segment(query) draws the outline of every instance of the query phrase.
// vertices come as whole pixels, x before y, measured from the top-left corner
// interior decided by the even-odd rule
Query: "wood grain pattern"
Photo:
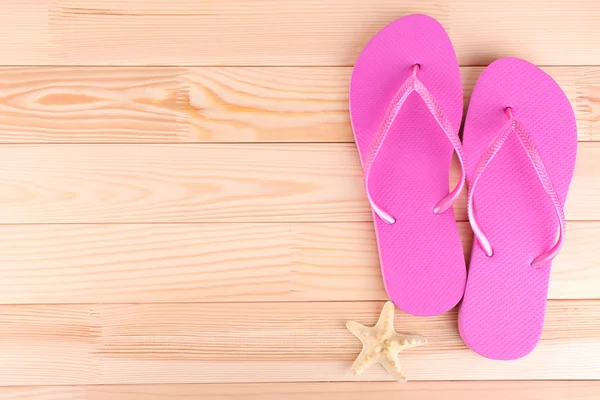
[[[379,400],[396,400],[400,397],[404,400],[438,400],[442,398],[459,398],[463,400],[504,400],[511,397],[520,400],[596,400],[600,395],[600,383],[591,381],[548,381],[462,382],[413,382],[409,385],[398,385],[393,382],[343,382],[228,384],[174,384],[152,385],[125,385],[25,387],[0,388],[0,400],[18,399],[27,400],[57,400],[61,399],[80,400],[170,400],[175,398],[179,400],[221,400],[225,398],[233,400],[317,400],[321,399],[334,400],[363,400],[368,397],[375,397]]]
[[[354,144],[296,144],[292,146],[278,144],[135,145],[7,145],[0,148],[0,222],[5,223],[133,223],[156,222],[330,222],[337,221],[354,222],[371,220],[371,213],[365,198],[361,168]],[[566,205],[566,217],[571,220],[600,220],[600,143],[580,143],[575,174]],[[455,205],[457,220],[466,220],[466,192]],[[451,174],[457,179],[457,168]]]
[[[387,300],[382,282],[372,223],[365,223],[217,224],[49,225],[0,225],[0,304],[127,303],[186,302],[310,301]],[[600,237],[600,222],[569,222],[565,245],[553,265],[549,295],[551,299],[600,299],[600,260],[597,256],[596,238]],[[465,253],[469,253],[472,235],[467,222],[459,225]]]
[[[345,328],[345,321],[353,320],[372,325],[379,314],[383,302],[236,303],[121,305],[74,305],[0,306],[0,385],[42,385],[267,382],[310,381],[390,380],[383,369],[372,368],[359,378],[352,376],[348,368],[362,345]],[[395,323],[399,332],[424,334],[428,339],[428,345],[405,352],[400,360],[410,380],[455,380],[600,379],[600,339],[597,334],[600,322],[600,302],[596,300],[549,301],[543,336],[535,351],[527,357],[510,363],[501,363],[481,357],[466,348],[457,333],[455,312],[425,319],[398,313]]]
[[[97,142],[175,142],[187,137],[188,128],[178,108],[179,88],[178,78],[183,69],[173,68],[158,68],[38,67],[0,68],[0,142]]]
[[[118,143],[245,142],[353,142],[348,111],[348,86],[351,67],[326,68],[320,67],[229,67],[164,68],[152,67],[0,67],[0,143]],[[576,113],[580,141],[600,141],[600,67],[545,67],[546,71],[559,83],[569,98]],[[479,67],[462,67],[462,73],[466,105],[469,99],[473,85],[483,69]]]
[[[356,0],[297,0],[293,1],[261,0],[194,1],[188,0],[163,1],[159,0],[97,0],[83,2],[79,0],[13,0],[0,3],[0,35],[12,38],[0,44],[3,63],[13,65],[65,65],[70,64],[99,65],[321,65],[350,66],[370,37],[388,23],[406,14],[427,13],[438,19],[448,31],[462,65],[484,65],[499,57],[524,56],[534,63],[545,65],[600,65],[600,30],[598,23],[600,7],[596,1],[545,0],[489,2],[474,0],[452,0],[443,2],[415,0],[402,1],[382,0],[367,2]]]

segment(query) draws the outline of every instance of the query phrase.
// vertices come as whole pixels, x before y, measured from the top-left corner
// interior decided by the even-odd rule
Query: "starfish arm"
[[[399,360],[398,362],[397,354],[391,355],[382,360],[381,363],[391,376],[397,381],[401,383],[407,382],[407,379],[400,369]]]
[[[394,318],[395,306],[392,301],[387,301],[384,305],[377,323],[374,327],[388,334],[394,332]]]
[[[427,343],[427,338],[421,335],[401,335],[401,336],[404,340],[404,349],[416,347],[424,345]]]
[[[369,331],[369,327],[367,327],[356,322],[352,321],[348,321],[346,324],[347,329],[354,335],[359,338],[364,338],[368,332]]]
[[[354,362],[351,368],[351,371],[353,375],[357,376],[361,374],[372,365],[377,361],[367,350],[365,347],[361,352]]]

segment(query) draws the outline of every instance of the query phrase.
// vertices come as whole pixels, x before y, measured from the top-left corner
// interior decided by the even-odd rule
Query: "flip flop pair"
[[[453,47],[443,27],[433,18],[423,15],[411,15],[390,23],[371,40],[358,58],[352,74],[350,92],[350,115],[362,165],[367,196],[372,208],[382,273],[388,297],[401,309],[416,316],[431,316],[447,312],[462,300],[459,312],[459,329],[464,342],[477,353],[492,359],[516,359],[528,354],[538,342],[543,324],[551,263],[562,245],[565,229],[564,204],[574,169],[577,141],[575,118],[569,101],[554,80],[537,67],[523,60],[511,58],[497,60],[484,70],[473,91],[465,124],[462,144],[458,135],[463,109],[463,93],[459,67]],[[468,186],[468,217],[475,235],[468,272],[468,276],[453,207],[466,182]],[[453,154],[457,155],[459,170],[458,183],[449,191],[450,164]]]

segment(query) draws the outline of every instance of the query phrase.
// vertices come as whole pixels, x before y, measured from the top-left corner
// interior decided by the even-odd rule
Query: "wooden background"
[[[596,0],[424,0],[3,0],[0,4],[0,370],[0,399],[42,400],[291,399],[503,399],[600,399],[600,3]],[[369,38],[391,20],[417,11],[435,16],[447,28],[461,62],[466,99],[482,67],[498,57],[519,56],[542,66],[564,88],[576,112],[580,138],[576,171],[566,208],[568,220],[567,242],[553,268],[546,324],[541,342],[530,356],[514,362],[490,361],[467,350],[457,334],[455,313],[424,319],[397,313],[398,330],[428,336],[430,345],[402,353],[401,361],[411,384],[393,384],[383,369],[373,368],[357,379],[348,370],[361,345],[343,326],[346,320],[374,323],[384,299],[370,214],[362,186],[361,171],[348,120],[347,87],[352,64]],[[463,198],[456,207],[466,251],[471,240]]]

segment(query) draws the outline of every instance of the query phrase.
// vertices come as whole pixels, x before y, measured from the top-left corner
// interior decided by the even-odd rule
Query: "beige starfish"
[[[372,327],[367,327],[353,321],[348,321],[346,325],[349,331],[361,340],[363,344],[363,348],[353,365],[351,371],[355,375],[359,375],[376,362],[381,364],[398,382],[406,382],[406,378],[402,372],[399,364],[398,353],[405,349],[423,345],[428,341],[424,336],[416,335],[402,335],[397,333],[394,329],[394,311],[395,307],[392,301],[387,301],[382,310],[378,321],[376,325]]]

